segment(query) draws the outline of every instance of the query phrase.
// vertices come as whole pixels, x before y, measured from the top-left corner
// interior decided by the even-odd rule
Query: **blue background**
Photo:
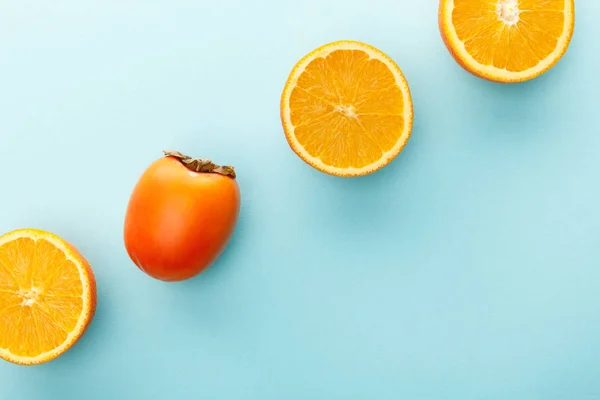
[[[28,226],[52,231],[73,242],[92,263],[97,279],[99,301],[96,317],[84,338],[64,356],[44,366],[22,367],[0,362],[0,399],[62,399],[345,399],[600,399],[600,233],[599,137],[600,2],[578,0],[576,29],[569,52],[553,70],[531,82],[507,87],[471,77],[453,61],[438,35],[436,0],[424,0],[182,1],[1,0],[0,9],[0,232]],[[395,162],[372,176],[347,180],[326,176],[305,165],[287,146],[279,118],[280,92],[294,63],[313,48],[337,39],[356,39],[375,45],[397,61],[411,86],[416,114],[412,139]],[[244,200],[238,227],[227,251],[206,273],[185,283],[163,283],[145,276],[128,259],[122,241],[122,226],[128,197],[139,175],[166,148],[235,165]]]

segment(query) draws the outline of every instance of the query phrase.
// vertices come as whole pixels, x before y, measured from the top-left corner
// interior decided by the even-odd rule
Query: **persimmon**
[[[124,243],[129,256],[138,268],[153,278],[165,281],[179,281],[191,278],[204,271],[219,257],[226,247],[234,231],[238,219],[240,207],[240,192],[233,167],[216,165],[209,160],[192,158],[175,151],[164,151],[165,155],[148,166],[139,179],[130,197],[126,213],[124,227]]]

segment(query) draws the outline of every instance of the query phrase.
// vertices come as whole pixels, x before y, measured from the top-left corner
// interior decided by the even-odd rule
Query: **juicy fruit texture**
[[[40,364],[56,358],[69,349],[83,334],[93,317],[96,305],[96,287],[93,273],[88,263],[74,247],[55,235],[44,231],[29,229],[23,229],[8,233],[0,237],[0,357],[11,362],[25,365]]]
[[[189,168],[190,164],[185,164],[178,157],[168,156],[156,160],[145,170],[132,192],[126,213],[124,228],[124,240],[127,251],[132,261],[144,272],[154,278],[165,281],[179,281],[191,278],[200,273],[216,260],[225,248],[235,228],[240,207],[240,191],[235,178],[226,174],[211,172],[198,172]],[[229,167],[217,167],[227,172]]]
[[[354,41],[340,41],[327,44],[315,50],[300,60],[293,69],[286,83],[281,100],[281,119],[288,143],[295,153],[306,162],[320,171],[339,176],[357,176],[375,172],[393,160],[404,147],[411,134],[413,118],[413,106],[409,87],[399,67],[386,55],[370,45]]]
[[[567,50],[574,30],[574,0],[441,0],[439,14],[440,30],[445,43],[453,56],[460,65],[472,74],[490,80],[505,83],[518,82],[532,79],[542,74],[555,65]]]

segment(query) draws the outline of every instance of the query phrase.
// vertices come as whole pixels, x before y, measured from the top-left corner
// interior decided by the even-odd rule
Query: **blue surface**
[[[578,0],[575,36],[567,55],[552,71],[533,81],[513,86],[493,84],[468,75],[451,59],[438,34],[436,1],[393,0],[217,1],[0,1],[0,232],[28,226],[53,231],[74,243],[92,263],[97,278],[99,303],[96,317],[84,338],[63,357],[40,367],[20,367],[0,362],[0,399],[222,399],[226,400],[387,399],[600,399],[600,189],[599,78],[600,2]],[[348,180],[326,176],[305,165],[286,145],[279,118],[279,97],[288,74],[298,58],[318,46],[337,39],[357,39],[375,45],[398,61],[412,88],[416,116],[413,136],[404,152],[391,165],[370,177]],[[122,224],[129,193],[143,169],[167,148],[236,165],[243,198],[241,218],[230,247],[214,266],[195,280],[165,284],[145,276],[129,260],[122,244]]]

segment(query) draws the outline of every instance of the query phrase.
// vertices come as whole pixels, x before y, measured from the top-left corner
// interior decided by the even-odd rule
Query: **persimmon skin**
[[[240,191],[236,180],[232,177],[210,172],[196,172],[189,169],[177,158],[169,156],[154,161],[144,172],[138,181],[131,195],[125,216],[124,237],[125,246],[129,256],[138,268],[153,278],[165,281],[182,281],[200,274],[216,260],[227,246],[237,223],[240,207]]]

